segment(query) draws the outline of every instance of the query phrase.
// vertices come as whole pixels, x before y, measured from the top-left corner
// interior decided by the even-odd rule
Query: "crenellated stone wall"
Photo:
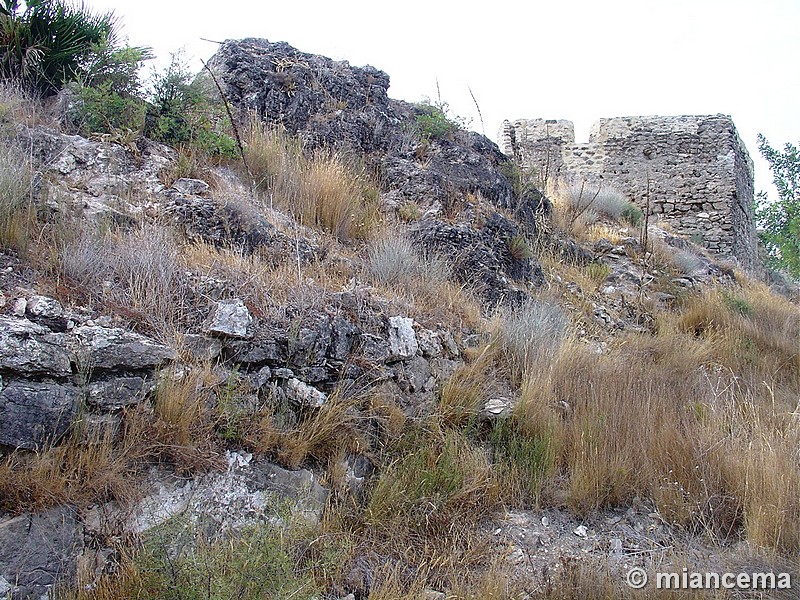
[[[576,143],[571,121],[540,119],[505,121],[500,134],[500,148],[527,167],[532,167],[543,185],[551,189],[558,183],[581,180],[619,190],[644,210],[649,205],[650,214],[659,215],[679,233],[699,242],[716,255],[737,259],[746,269],[757,266],[756,236],[753,215],[753,163],[729,115],[664,117],[652,116],[601,119],[591,128],[589,143]]]

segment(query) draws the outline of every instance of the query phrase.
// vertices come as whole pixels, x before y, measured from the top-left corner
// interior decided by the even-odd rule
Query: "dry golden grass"
[[[433,325],[442,324],[454,331],[477,328],[482,321],[482,311],[479,301],[466,285],[455,282],[451,277],[451,265],[445,257],[423,254],[416,250],[402,231],[385,228],[376,232],[367,249],[366,275],[385,297],[398,299],[409,305],[413,317],[420,323]]]
[[[763,286],[747,282],[741,289],[713,289],[688,299],[681,310],[659,314],[659,333],[623,336],[602,355],[573,342],[567,343],[553,360],[535,361],[526,368],[521,400],[510,422],[517,428],[510,439],[547,441],[555,469],[543,487],[544,502],[564,503],[580,515],[606,506],[625,505],[637,496],[653,498],[661,514],[669,521],[726,540],[741,533],[752,542],[790,555],[798,551],[800,468],[797,463],[800,374],[797,342],[800,332],[797,306],[770,294]],[[521,433],[520,426],[538,424],[538,431]],[[547,467],[546,454],[539,453],[540,466]],[[533,447],[527,456],[538,456]],[[520,481],[512,472],[511,481]]]
[[[138,463],[146,453],[141,445],[141,441],[127,437],[115,439],[112,432],[97,433],[87,438],[81,431],[79,427],[75,427],[66,441],[57,446],[49,447],[34,453],[16,451],[0,459],[0,509],[14,513],[41,510],[65,503],[81,506],[100,501],[115,500],[125,504],[135,499],[139,493],[135,473]]]
[[[281,129],[269,128],[253,117],[249,123],[244,136],[246,159],[256,187],[272,207],[288,210],[304,225],[323,229],[341,241],[366,238],[378,220],[377,199],[377,188],[363,168],[353,159],[336,152],[318,152],[311,156],[306,156],[300,143]]]
[[[443,422],[448,425],[461,427],[474,422],[479,412],[497,389],[497,383],[493,376],[495,353],[491,346],[484,346],[473,359],[457,369],[442,387],[439,398],[438,411]]]
[[[6,81],[0,84],[0,123],[23,124],[30,127],[41,126],[56,126],[55,119],[39,100],[32,98],[29,94],[13,83]]]
[[[96,227],[92,229],[84,224],[67,239],[60,241],[57,267],[60,277],[83,289],[86,295],[129,317],[135,322],[147,328],[163,341],[170,341],[183,316],[189,291],[180,260],[180,249],[172,231],[167,228],[149,225],[127,230],[113,230]]]
[[[201,471],[212,465],[217,457],[218,443],[215,433],[217,418],[214,388],[223,383],[215,373],[209,363],[201,368],[191,368],[182,372],[168,370],[163,372],[154,398],[152,420],[147,427],[151,446],[158,455],[167,459],[179,470],[185,472]]]
[[[282,432],[279,437],[278,460],[294,470],[311,458],[323,464],[344,452],[358,453],[365,450],[366,443],[356,426],[357,413],[355,409],[361,398],[355,397],[347,398],[337,391],[328,396],[327,402],[320,409],[313,409],[301,417],[297,425],[287,432]]]
[[[250,254],[227,248],[217,248],[210,244],[200,242],[184,247],[182,259],[186,268],[202,276],[224,280],[237,297],[241,298],[258,317],[271,311],[282,310],[289,306],[319,306],[328,292],[340,292],[350,284],[354,271],[345,249],[340,248],[339,257],[333,256],[299,265],[291,255],[277,262],[270,256],[264,257],[259,253]]]

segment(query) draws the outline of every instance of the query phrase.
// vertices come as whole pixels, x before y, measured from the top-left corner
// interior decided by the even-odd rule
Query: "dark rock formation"
[[[13,380],[0,391],[0,444],[29,449],[35,449],[56,441],[66,433],[77,411],[81,392],[76,386],[20,380]]]
[[[522,224],[527,237],[536,237],[536,214],[550,209],[547,201],[536,189],[517,195],[506,174],[510,171],[508,161],[495,144],[482,135],[457,129],[440,136],[423,136],[417,119],[426,109],[388,98],[389,76],[373,67],[356,67],[321,56],[303,53],[283,42],[275,43],[259,39],[246,39],[239,41],[226,41],[208,64],[218,75],[228,97],[241,113],[255,113],[269,123],[282,126],[303,139],[307,150],[332,147],[351,151],[364,158],[379,176],[384,210],[391,210],[411,201],[426,209],[429,216],[452,213],[469,197],[512,215]],[[511,299],[519,294],[510,292],[503,278],[539,282],[542,274],[528,258],[524,264],[509,262],[499,250],[498,241],[487,242],[487,236],[496,238],[508,232],[477,231],[468,224],[446,231],[449,226],[439,223],[436,235],[424,227],[418,238],[426,247],[448,255],[455,250],[461,255],[460,280],[469,282],[477,270],[488,300]]]
[[[40,449],[58,441],[66,435],[84,400],[90,412],[85,415],[87,422],[97,419],[102,420],[106,414],[140,402],[154,390],[154,370],[178,357],[174,350],[145,336],[120,329],[85,324],[61,333],[55,333],[44,325],[21,318],[0,316],[0,446],[29,449]],[[34,296],[28,306],[31,315],[52,326],[60,326],[61,315],[56,300],[41,296]]]
[[[426,220],[419,223],[411,230],[412,237],[420,244],[431,251],[443,253],[453,262],[455,275],[459,281],[472,285],[489,304],[501,304],[518,305],[524,303],[529,295],[513,282],[540,285],[545,281],[541,269],[530,256],[523,254],[515,257],[512,252],[513,240],[521,234],[515,223],[495,212],[479,230],[466,225],[453,225],[439,220]]]
[[[145,370],[152,369],[178,357],[174,350],[142,335],[116,328],[109,328],[97,326],[82,326],[75,329],[75,340],[78,346],[73,346],[74,353],[80,363],[93,371],[126,370]]]
[[[0,587],[13,598],[34,598],[49,597],[48,592],[57,582],[73,579],[76,569],[76,558],[82,547],[82,532],[74,510],[68,507],[59,507],[37,515],[25,514],[0,523]]]
[[[28,374],[46,374],[57,377],[67,376],[71,373],[69,356],[64,346],[64,335],[53,333],[47,328],[27,320],[8,317],[0,317],[0,371],[9,371]]]

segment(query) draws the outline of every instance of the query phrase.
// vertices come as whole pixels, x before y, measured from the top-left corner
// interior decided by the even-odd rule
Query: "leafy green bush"
[[[166,600],[220,600],[234,597],[243,600],[253,600],[265,598],[307,600],[318,597],[319,590],[310,576],[297,572],[290,533],[275,526],[261,524],[230,533],[225,539],[209,540],[201,533],[201,527],[177,518],[144,534],[140,549],[119,576],[101,584],[108,596],[98,593],[97,597],[142,598],[160,598]]]
[[[447,118],[446,114],[438,106],[422,103],[417,105],[420,112],[416,117],[416,121],[419,132],[422,138],[427,141],[444,138],[456,131],[457,125]]]
[[[0,5],[0,79],[19,83],[27,90],[44,97],[57,93],[65,84],[85,77],[87,65],[91,63],[90,57],[98,44],[114,42],[116,23],[111,13],[94,14],[82,5],[74,6],[60,0],[28,0],[22,10],[19,0],[1,0]]]
[[[100,43],[93,45],[91,59],[87,62],[85,75],[78,81],[71,84],[75,97],[67,117],[70,126],[75,130],[85,135],[93,133],[111,133],[122,130],[141,133],[144,125],[145,104],[139,72],[143,62],[153,57],[149,48],[127,46],[119,48],[106,39]]]
[[[152,139],[176,146],[188,145],[209,155],[221,158],[234,158],[238,155],[236,141],[226,133],[230,124],[221,103],[212,101],[215,93],[204,88],[205,79],[194,79],[182,55],[178,53],[173,55],[170,64],[165,71],[153,75],[150,103],[145,114],[144,134]]]
[[[637,226],[641,224],[643,216],[643,211],[631,202],[621,210],[621,219],[633,226]]]
[[[423,141],[428,143],[432,140],[447,138],[460,129],[466,129],[471,123],[462,117],[452,115],[448,103],[442,101],[432,102],[427,99],[415,105],[417,110],[416,123],[419,134]]]
[[[71,126],[77,131],[85,135],[93,133],[112,133],[116,131],[125,130],[140,132],[144,124],[145,104],[140,98],[124,95],[115,90],[111,82],[105,82],[97,86],[86,86],[76,85],[74,89],[76,96],[75,101],[71,107],[68,117]]]

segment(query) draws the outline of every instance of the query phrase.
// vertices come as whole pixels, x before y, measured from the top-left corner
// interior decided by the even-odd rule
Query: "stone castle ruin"
[[[541,185],[551,192],[558,184],[583,181],[591,186],[617,189],[644,210],[665,220],[677,232],[701,244],[711,252],[724,258],[734,258],[745,268],[757,266],[757,250],[753,212],[754,189],[752,161],[729,115],[663,117],[655,116],[609,118],[600,120],[591,128],[589,143],[576,143],[573,122],[541,119],[505,121],[500,134],[500,148],[524,167],[533,169]]]

